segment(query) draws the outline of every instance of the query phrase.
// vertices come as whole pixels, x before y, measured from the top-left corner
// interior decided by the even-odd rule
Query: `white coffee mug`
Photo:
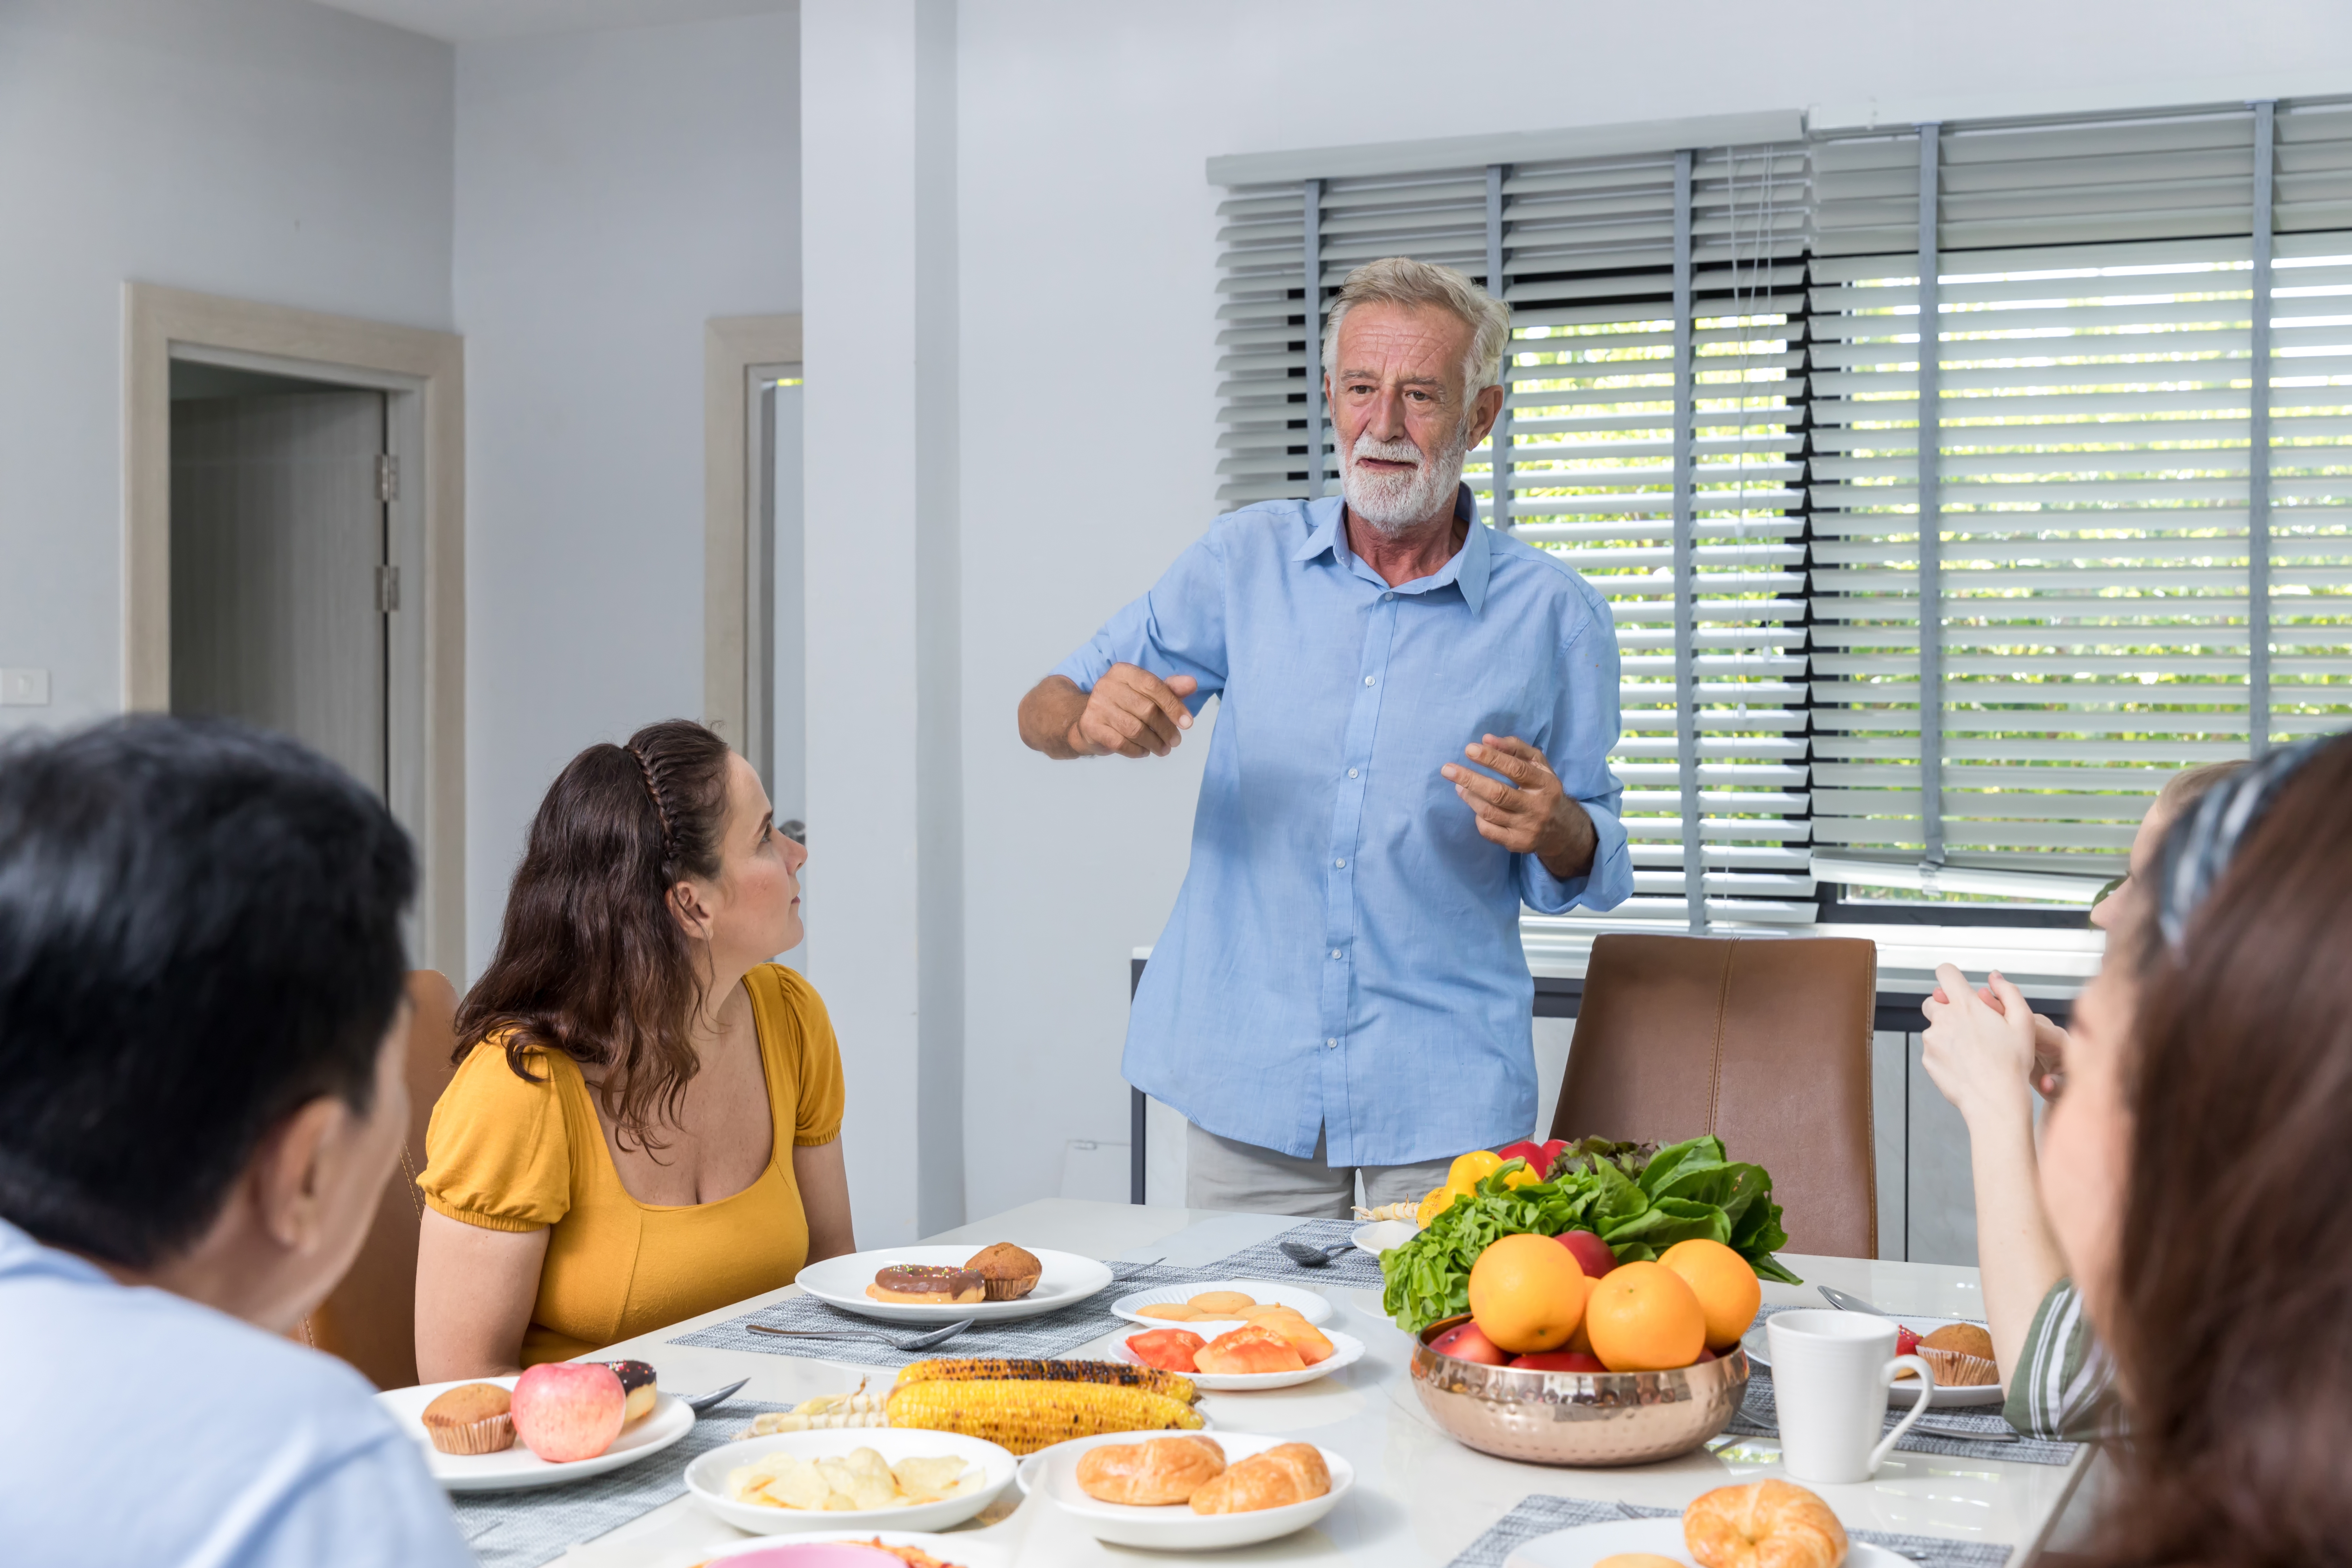
[[[1775,1313],[1767,1322],[1784,1469],[1791,1479],[1820,1483],[1846,1483],[1868,1480],[1895,1444],[1927,1409],[1935,1385],[1932,1369],[1918,1355],[1895,1356],[1897,1327],[1893,1320],[1863,1313],[1819,1310],[1796,1310]],[[1888,1404],[1888,1384],[1897,1372],[1907,1368],[1916,1374],[1921,1391],[1916,1405],[1892,1430],[1879,1436]]]

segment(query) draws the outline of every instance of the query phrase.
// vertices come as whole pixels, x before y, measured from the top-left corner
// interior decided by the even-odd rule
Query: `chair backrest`
[[[411,1386],[417,1382],[415,1351],[415,1297],[419,1231],[424,1205],[417,1181],[424,1169],[426,1131],[435,1103],[451,1079],[457,995],[449,981],[436,971],[415,971],[409,976],[408,989],[413,1006],[406,1057],[410,1112],[398,1170],[387,1184],[368,1236],[347,1274],[301,1326],[299,1338],[351,1363],[381,1389]]]
[[[1731,1158],[1761,1164],[1771,1173],[1791,1252],[1868,1258],[1877,1254],[1870,1059],[1875,984],[1875,944],[1857,939],[1720,939],[1608,933],[1594,941],[1552,1135],[1674,1142],[1710,1132],[1721,1138]]]

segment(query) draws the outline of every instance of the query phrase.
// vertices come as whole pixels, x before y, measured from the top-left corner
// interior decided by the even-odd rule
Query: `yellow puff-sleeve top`
[[[792,1282],[807,1258],[808,1226],[787,1149],[829,1143],[839,1132],[845,1096],[837,1042],[822,1000],[805,979],[780,964],[755,967],[746,977],[776,1135],[769,1163],[750,1187],[713,1204],[648,1205],[629,1195],[614,1166],[590,1089],[574,1060],[560,1052],[530,1051],[525,1059],[539,1082],[526,1082],[510,1069],[499,1041],[485,1041],[470,1052],[435,1106],[427,1134],[427,1165],[419,1184],[433,1209],[461,1223],[499,1230],[551,1229],[536,1301],[521,1350],[522,1365],[564,1360]]]

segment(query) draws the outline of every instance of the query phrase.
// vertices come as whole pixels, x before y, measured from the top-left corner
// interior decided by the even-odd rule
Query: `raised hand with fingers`
[[[1969,1121],[1973,1134],[1985,1118],[2031,1123],[2030,1089],[2036,1068],[2034,1014],[2020,992],[1998,970],[1991,973],[1982,993],[1969,986],[1958,966],[1947,963],[1937,967],[1938,988],[1922,1006],[1930,1025],[1922,1037],[1922,1064],[1939,1090]]]
[[[1473,813],[1481,836],[1512,852],[1534,854],[1553,876],[1564,879],[1583,874],[1591,868],[1596,840],[1595,828],[1579,803],[1568,795],[1542,751],[1517,738],[1488,734],[1464,749],[1466,759],[1504,776],[1499,780],[1459,763],[1446,763],[1441,771]]]
[[[1084,708],[1067,732],[1068,746],[1079,755],[1164,756],[1180,742],[1182,731],[1192,727],[1192,716],[1181,700],[1196,690],[1199,683],[1190,675],[1178,675],[1165,681],[1136,665],[1113,664],[1089,692]]]

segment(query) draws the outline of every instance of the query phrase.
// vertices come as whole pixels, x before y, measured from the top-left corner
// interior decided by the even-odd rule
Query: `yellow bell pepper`
[[[1426,1229],[1435,1217],[1451,1206],[1457,1194],[1456,1190],[1445,1185],[1441,1185],[1432,1189],[1419,1205],[1416,1219],[1418,1228]]]
[[[1513,1189],[1540,1184],[1544,1179],[1543,1175],[1531,1168],[1525,1165],[1505,1175],[1503,1179],[1505,1187]]]
[[[1504,1162],[1493,1152],[1481,1150],[1465,1153],[1454,1160],[1448,1170],[1447,1185],[1465,1192],[1472,1190],[1477,1182],[1500,1168]]]

